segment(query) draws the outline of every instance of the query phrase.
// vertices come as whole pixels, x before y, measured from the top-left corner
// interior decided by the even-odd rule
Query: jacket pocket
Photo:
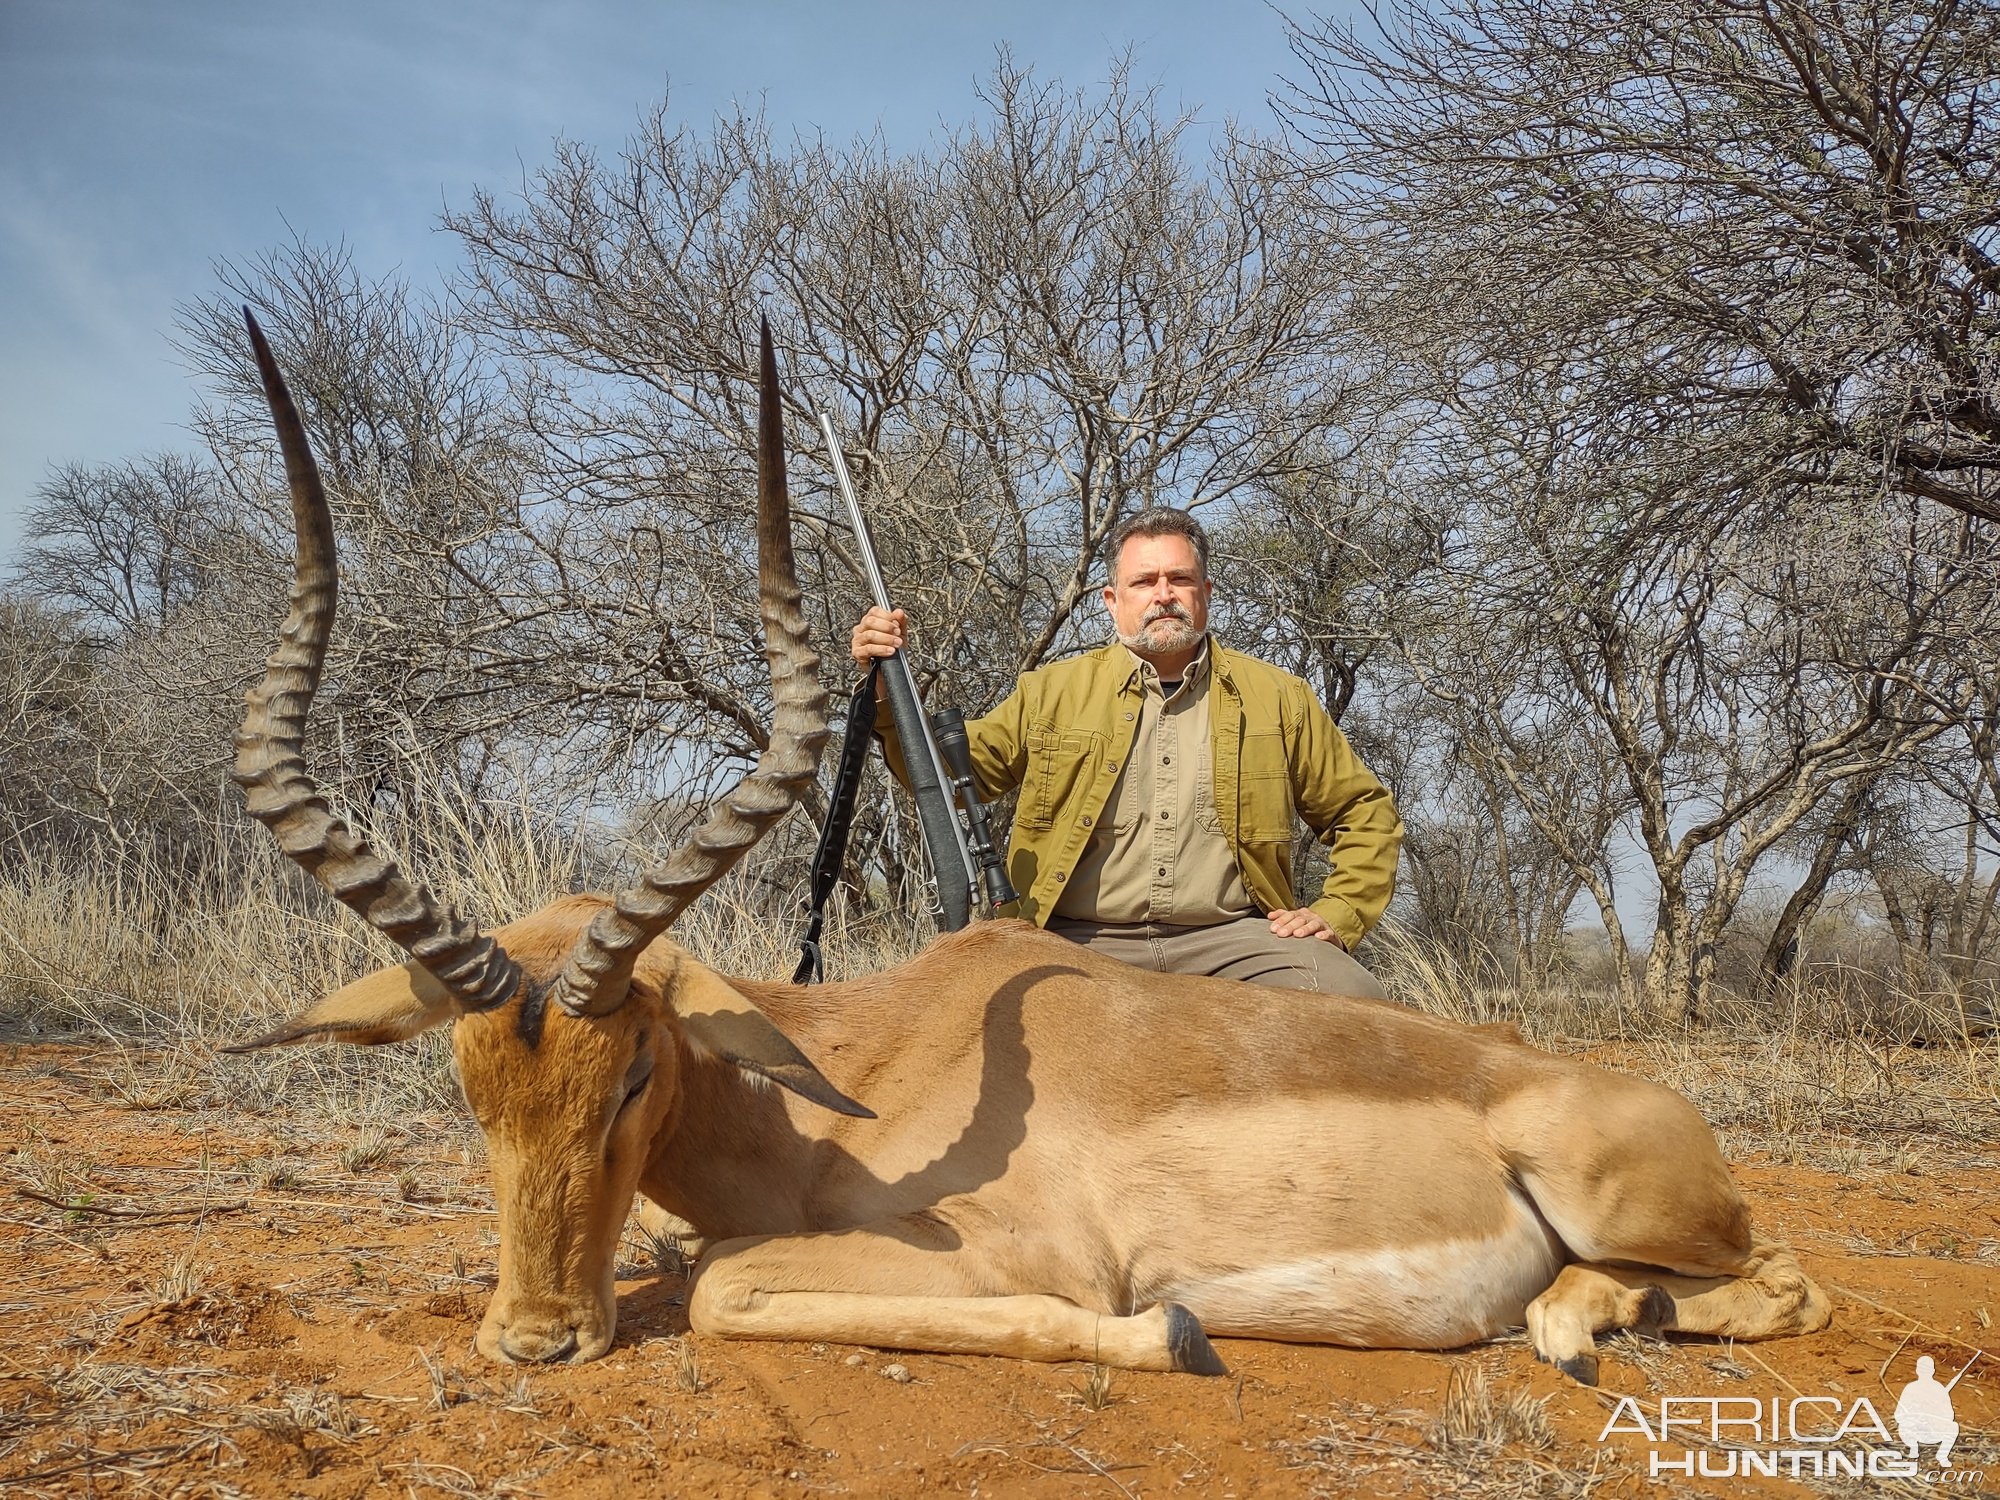
[[[1021,801],[1019,817],[1024,827],[1042,830],[1052,829],[1063,810],[1076,802],[1088,788],[1101,754],[1098,736],[1082,731],[1031,728],[1026,735],[1028,774]]]
[[[1261,729],[1243,734],[1239,763],[1239,838],[1246,844],[1288,843],[1292,835],[1293,810],[1289,761],[1282,732]]]

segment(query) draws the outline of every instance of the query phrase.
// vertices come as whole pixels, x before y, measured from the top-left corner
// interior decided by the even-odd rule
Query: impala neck
[[[712,1240],[747,1234],[788,1233],[821,1226],[810,1222],[816,1159],[823,1135],[802,1133],[787,1106],[795,1097],[696,1046],[676,1029],[670,1034],[677,1054],[677,1100],[657,1136],[639,1187],[648,1197],[694,1225]],[[811,1056],[821,1029],[803,1014],[821,1007],[800,1005],[773,1019]],[[838,1117],[805,1105],[795,1113],[807,1118],[822,1116],[827,1131]]]

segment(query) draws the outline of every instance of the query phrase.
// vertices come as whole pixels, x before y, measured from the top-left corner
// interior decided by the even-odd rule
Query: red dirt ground
[[[1216,1496],[1397,1494],[1974,1493],[1999,1489],[2000,1197],[1990,1163],[1856,1178],[1751,1160],[1738,1168],[1765,1235],[1788,1239],[1836,1301],[1836,1328],[1818,1336],[1729,1349],[1700,1342],[1608,1343],[1602,1389],[1588,1392],[1537,1363],[1519,1338],[1455,1354],[1379,1352],[1218,1340],[1232,1375],[1216,1379],[1115,1372],[1105,1401],[1093,1400],[1089,1367],[794,1344],[739,1344],[686,1336],[683,1276],[657,1268],[634,1235],[621,1262],[619,1342],[590,1366],[522,1371],[486,1365],[469,1347],[492,1282],[495,1239],[477,1147],[454,1120],[412,1121],[386,1137],[358,1127],[306,1142],[281,1121],[176,1108],[135,1109],[106,1086],[104,1060],[76,1049],[19,1047],[0,1063],[0,1488],[31,1494],[739,1496]],[[1628,1432],[1598,1442],[1617,1394],[1661,1395],[1867,1398],[1886,1420],[1922,1352],[1945,1378],[1986,1351],[1952,1395],[1964,1432],[1951,1481],[1649,1480],[1647,1441]],[[1490,1396],[1546,1398],[1549,1437],[1455,1443],[1436,1429],[1451,1383],[1483,1378]],[[1825,1434],[1817,1408],[1800,1425]]]

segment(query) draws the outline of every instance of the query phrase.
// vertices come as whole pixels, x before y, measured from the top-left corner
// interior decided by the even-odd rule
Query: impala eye
[[[655,1063],[653,1055],[645,1044],[643,1033],[639,1040],[638,1050],[627,1072],[624,1093],[619,1106],[621,1111],[633,1103],[649,1084],[653,1075]]]

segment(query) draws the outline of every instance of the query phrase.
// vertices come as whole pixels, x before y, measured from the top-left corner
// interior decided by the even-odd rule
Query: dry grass
[[[688,1394],[700,1393],[706,1382],[691,1338],[684,1336],[672,1342],[672,1368],[674,1384],[679,1391]]]
[[[343,1170],[352,1175],[359,1175],[382,1165],[390,1159],[391,1145],[387,1133],[379,1128],[372,1128],[363,1132],[359,1138],[342,1146],[337,1158]]]
[[[459,1109],[446,1036],[441,1032],[390,1048],[309,1047],[222,1058],[218,1045],[266,1030],[341,984],[404,955],[310,884],[259,829],[245,827],[224,856],[190,870],[147,859],[79,866],[35,855],[0,862],[0,1040],[56,1039],[102,1043],[113,1057],[99,1080],[101,1091],[125,1107],[141,1110],[210,1110],[383,1122]],[[582,885],[575,846],[546,832],[525,809],[486,810],[478,828],[447,800],[439,800],[418,821],[374,830],[385,849],[450,849],[456,858],[422,860],[420,874],[443,896],[491,927],[533,910]],[[789,976],[797,957],[792,917],[773,923],[751,907],[752,876],[726,879],[675,931],[687,947],[731,973]],[[828,949],[836,975],[887,966],[915,951],[921,940],[895,923],[851,924],[837,900],[829,918]]]
[[[1520,1389],[1496,1390],[1485,1373],[1475,1367],[1454,1368],[1440,1415],[1337,1400],[1303,1440],[1276,1445],[1303,1480],[1299,1492],[1328,1496],[1358,1494],[1451,1494],[1487,1500],[1524,1500],[1530,1496],[1582,1500],[1598,1491],[1613,1469],[1602,1449],[1587,1462],[1558,1462],[1551,1456],[1556,1442],[1543,1401]]]
[[[187,1306],[201,1296],[206,1269],[195,1262],[193,1249],[188,1249],[170,1263],[152,1285],[150,1292],[153,1304],[158,1308],[173,1309]]]
[[[1435,1452],[1471,1465],[1487,1462],[1512,1445],[1536,1451],[1548,1448],[1554,1441],[1554,1433],[1546,1410],[1547,1398],[1534,1398],[1522,1387],[1497,1392],[1478,1366],[1454,1365],[1450,1372],[1442,1413],[1425,1431],[1425,1441]]]
[[[245,829],[226,859],[189,872],[143,862],[75,869],[29,858],[0,871],[0,1035],[99,1040],[98,1088],[131,1110],[224,1110],[264,1117],[336,1119],[363,1129],[340,1158],[349,1173],[368,1173],[388,1162],[393,1121],[458,1116],[460,1103],[443,1032],[394,1048],[289,1048],[243,1057],[218,1056],[216,1044],[264,1029],[356,975],[401,957],[390,945],[312,888],[257,829]],[[1702,1028],[1665,1023],[1613,990],[1557,981],[1526,990],[1470,970],[1443,951],[1385,923],[1368,950],[1397,996],[1425,1010],[1469,1022],[1513,1021],[1531,1042],[1646,1074],[1688,1095],[1722,1134],[1726,1151],[1846,1172],[1917,1173],[1927,1165],[1985,1160],[2000,1136],[2000,1037],[1977,1035],[1953,995],[1886,991],[1820,969],[1764,1004],[1722,1000]],[[456,850],[456,858],[426,860],[422,873],[448,898],[492,924],[510,919],[575,888],[581,871],[574,847],[548,834],[525,809],[485,811],[479,825],[442,798],[413,823],[379,830],[384,846]],[[754,872],[727,879],[682,920],[675,937],[726,972],[787,976],[796,960],[795,919],[771,920]],[[825,945],[834,976],[878,970],[911,955],[928,935],[918,924],[892,918],[853,923],[836,900]],[[279,1186],[291,1169],[271,1161],[260,1185]],[[399,1177],[396,1191],[413,1202],[419,1185]]]
[[[1114,1374],[1110,1367],[1095,1361],[1089,1367],[1083,1382],[1071,1398],[1086,1411],[1099,1413],[1114,1402]]]

